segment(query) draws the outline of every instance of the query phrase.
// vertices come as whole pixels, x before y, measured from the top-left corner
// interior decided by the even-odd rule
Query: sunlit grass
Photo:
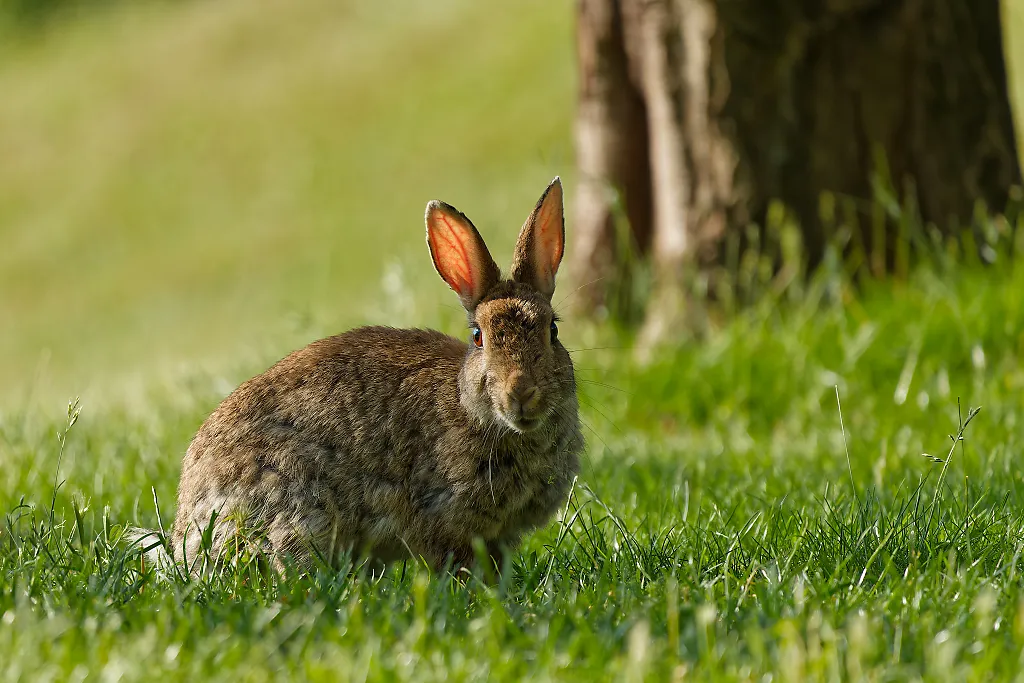
[[[457,583],[407,562],[375,580],[359,570],[269,577],[249,561],[199,580],[161,579],[120,536],[125,523],[152,527],[170,522],[180,453],[230,381],[198,374],[181,393],[152,392],[137,415],[84,406],[76,425],[15,413],[0,421],[0,506],[9,513],[0,544],[0,659],[14,672],[122,672],[126,677],[285,678],[299,676],[380,680],[592,679],[596,676],[670,678],[690,674],[700,680],[760,679],[765,672],[784,680],[872,679],[1010,680],[1024,651],[1024,599],[1020,579],[1024,546],[1024,482],[1020,470],[1023,373],[1015,360],[1024,352],[1024,273],[1016,264],[1020,248],[1003,245],[996,265],[985,269],[928,265],[900,286],[865,284],[858,302],[844,273],[827,266],[780,297],[765,288],[755,304],[706,338],[663,353],[651,367],[634,367],[616,334],[562,324],[579,339],[573,346],[589,443],[585,465],[561,516],[525,543],[495,587],[472,578]]]

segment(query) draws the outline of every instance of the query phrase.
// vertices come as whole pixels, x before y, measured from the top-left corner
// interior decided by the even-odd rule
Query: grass
[[[756,253],[741,261],[741,307],[700,341],[682,341],[642,368],[631,362],[629,333],[574,320],[569,286],[561,335],[574,350],[589,445],[583,471],[560,517],[527,540],[496,587],[471,578],[462,585],[409,564],[374,580],[357,571],[270,579],[241,562],[233,571],[196,581],[160,581],[120,539],[125,524],[170,524],[181,454],[200,423],[231,388],[298,344],[363,321],[462,329],[454,298],[434,276],[423,248],[419,215],[427,198],[445,198],[471,214],[505,262],[515,230],[546,181],[570,162],[571,6],[531,1],[506,9],[453,0],[377,13],[370,2],[269,2],[259,14],[240,1],[133,4],[77,20],[5,51],[0,77],[0,320],[16,322],[0,347],[0,680],[503,680],[1015,680],[1024,660],[1024,480],[1020,468],[1024,413],[1024,246],[1021,227],[995,223],[997,263],[985,269],[957,251],[939,250],[902,282],[865,282],[857,293],[832,253],[818,272],[780,287],[762,278]]]
[[[245,566],[205,580],[160,582],[118,538],[124,523],[157,524],[151,483],[165,524],[171,519],[179,453],[231,378],[193,377],[187,405],[167,394],[150,397],[143,416],[70,410],[60,422],[10,413],[0,427],[4,459],[0,503],[9,513],[0,540],[0,661],[8,678],[152,677],[221,679],[474,680],[514,678],[588,680],[596,676],[637,680],[759,680],[769,673],[781,680],[1011,680],[1024,657],[1024,512],[1024,482],[1019,467],[1024,374],[1016,360],[1024,350],[1024,275],[1017,246],[990,268],[927,266],[903,284],[870,284],[856,301],[844,272],[825,266],[806,286],[794,284],[780,296],[768,294],[705,340],[667,352],[652,366],[635,367],[617,347],[623,340],[602,330],[562,325],[574,334],[590,448],[583,471],[560,519],[528,540],[497,587],[488,587],[475,578],[462,585],[409,564],[374,580],[358,572],[270,580]]]

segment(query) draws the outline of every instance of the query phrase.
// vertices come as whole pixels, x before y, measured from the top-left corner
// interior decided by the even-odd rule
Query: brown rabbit
[[[217,556],[235,539],[240,525],[261,530],[262,546],[278,566],[285,554],[307,568],[313,551],[330,558],[345,550],[378,562],[422,557],[434,567],[471,565],[474,539],[480,539],[499,568],[502,549],[516,543],[523,534],[546,523],[567,495],[584,443],[579,426],[574,372],[570,356],[560,342],[551,301],[564,244],[562,186],[557,176],[544,192],[519,234],[509,279],[503,279],[476,228],[465,215],[446,203],[432,200],[426,207],[427,241],[435,269],[460,298],[469,319],[470,343],[430,330],[366,327],[314,342],[234,390],[202,425],[184,456],[171,544],[174,559],[195,572],[203,534],[212,532],[212,551]]]

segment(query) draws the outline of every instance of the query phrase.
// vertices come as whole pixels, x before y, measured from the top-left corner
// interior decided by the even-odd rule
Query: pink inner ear
[[[543,264],[547,269],[547,275],[553,276],[559,265],[563,254],[563,235],[560,222],[558,219],[561,208],[560,204],[553,201],[547,201],[542,207],[536,223],[536,249],[539,253],[534,254],[538,263]]]
[[[434,229],[430,232],[438,267],[449,286],[462,296],[471,294],[474,284],[471,265],[466,244],[458,229],[450,218],[440,211],[434,211],[433,216],[435,222]],[[443,224],[446,229],[439,228],[439,224]]]

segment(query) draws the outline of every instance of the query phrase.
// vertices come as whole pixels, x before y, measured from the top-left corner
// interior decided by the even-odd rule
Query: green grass
[[[843,272],[825,266],[807,285],[758,296],[758,303],[700,343],[687,344],[640,369],[616,346],[624,341],[606,331],[562,325],[575,344],[590,446],[583,472],[561,518],[528,540],[495,588],[471,578],[463,586],[409,564],[374,580],[357,572],[270,581],[245,566],[206,580],[160,582],[118,538],[123,523],[157,524],[153,485],[165,525],[171,520],[178,459],[193,431],[235,377],[196,376],[187,389],[188,401],[164,394],[151,397],[142,416],[84,410],[72,428],[31,415],[8,414],[0,430],[5,467],[0,475],[0,506],[10,511],[0,542],[0,668],[8,677],[161,676],[188,679],[490,680],[505,678],[592,680],[596,675],[637,680],[754,680],[769,672],[781,680],[1011,680],[1024,656],[1024,478],[1020,472],[1024,336],[1024,244],[987,269],[932,264],[901,285],[868,284],[857,301]],[[66,438],[53,519],[50,504],[64,432]],[[983,406],[967,426],[968,406]]]
[[[505,263],[516,229],[545,183],[571,163],[571,5],[532,1],[504,7],[452,0],[376,12],[374,2],[272,1],[256,12],[242,0],[127,4],[0,50],[0,451],[0,680],[142,679],[191,680],[767,680],[1015,680],[1024,660],[1024,478],[1019,467],[1024,431],[1024,232],[1003,230],[992,268],[940,249],[903,283],[867,282],[856,292],[832,254],[809,280],[776,287],[760,278],[757,259],[742,261],[740,298],[752,302],[701,340],[681,342],[641,368],[631,362],[630,334],[574,319],[569,284],[561,335],[575,351],[588,445],[583,471],[561,517],[527,540],[497,586],[431,575],[410,563],[375,581],[358,572],[269,579],[246,566],[199,581],[160,581],[119,538],[125,524],[170,524],[181,456],[199,424],[231,388],[295,346],[356,323],[430,324],[457,334],[462,328],[455,298],[434,275],[422,245],[424,201],[442,197],[470,213]],[[81,412],[64,414],[63,401],[81,394]]]

